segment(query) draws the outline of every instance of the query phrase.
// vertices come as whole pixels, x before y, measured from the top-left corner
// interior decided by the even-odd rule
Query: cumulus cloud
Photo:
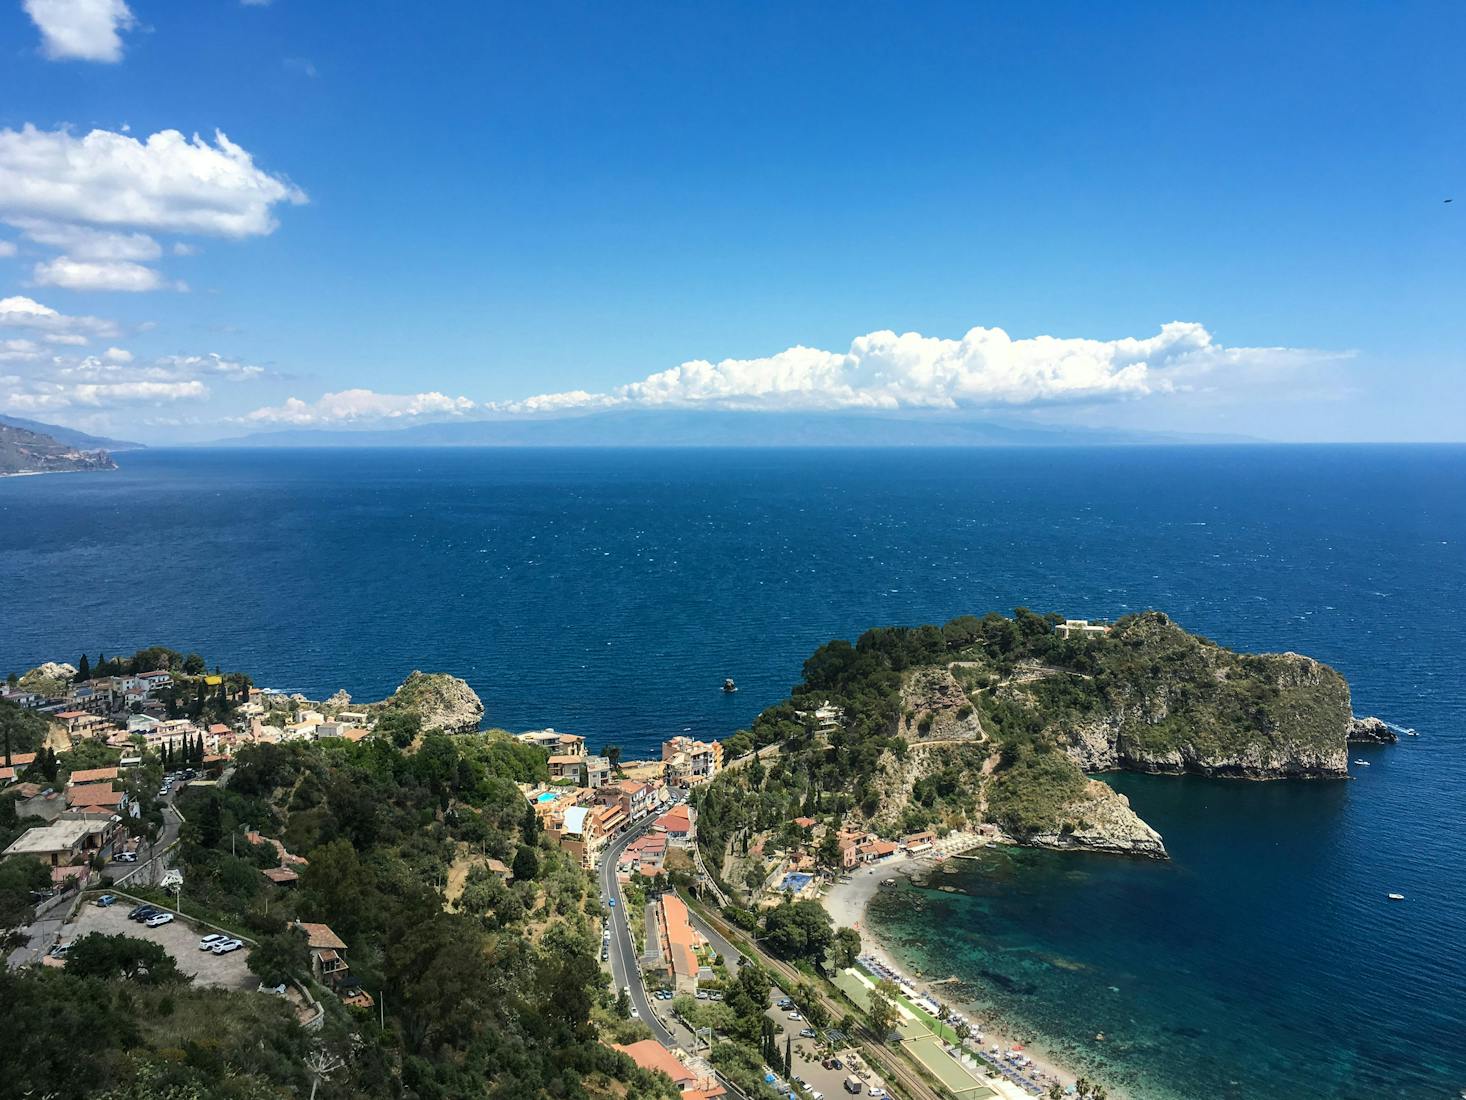
[[[0,329],[27,329],[42,332],[48,342],[63,345],[84,345],[90,336],[111,337],[117,334],[117,326],[112,322],[95,317],[66,315],[26,296],[12,296],[0,299]]]
[[[1107,340],[1045,336],[1015,339],[999,328],[974,327],[958,340],[882,330],[859,337],[842,353],[798,345],[759,359],[692,360],[600,395],[581,391],[545,395],[487,406],[498,413],[531,413],[615,407],[709,407],[769,410],[846,410],[955,409],[1103,401],[1169,392],[1191,384],[1199,377],[1230,366],[1277,364],[1319,357],[1308,349],[1224,347],[1200,323],[1172,322],[1150,337]]]
[[[168,355],[139,363],[131,351],[114,345],[97,354],[80,357],[53,354],[38,342],[24,337],[0,341],[0,361],[26,364],[0,384],[0,407],[21,413],[74,408],[107,409],[126,406],[157,406],[208,399],[212,394],[210,381],[243,382],[262,377],[264,369],[213,353],[202,355]]]
[[[277,226],[275,211],[280,205],[306,203],[306,194],[287,180],[257,167],[251,154],[217,131],[212,141],[166,129],[142,141],[123,132],[94,130],[80,137],[64,129],[42,131],[29,124],[18,130],[0,129],[0,218],[36,243],[61,253],[35,267],[35,279],[39,284],[89,290],[146,291],[172,285],[148,264],[162,257],[164,249],[152,234],[165,233],[240,238],[270,234]],[[176,241],[171,248],[174,255],[190,255],[194,246]]]
[[[279,406],[258,408],[242,417],[246,422],[287,424],[298,426],[327,426],[362,422],[410,420],[430,416],[455,416],[472,411],[477,405],[466,397],[453,397],[437,392],[404,395],[379,393],[359,388],[325,394],[313,403],[291,397]]]
[[[141,292],[154,290],[165,284],[159,272],[144,265],[128,261],[94,261],[78,260],[64,255],[51,260],[38,263],[33,267],[33,279],[37,285],[58,287],[75,290],[97,290]]]
[[[46,350],[42,345],[32,340],[23,338],[0,339],[0,362],[28,362],[41,360],[46,354]],[[19,380],[13,376],[10,376],[12,382]]]
[[[0,240],[0,257],[7,257],[14,256],[18,250],[15,242],[7,240]]]
[[[252,155],[216,130],[213,144],[195,134],[191,139],[176,130],[160,131],[141,141],[126,134],[97,129],[79,137],[65,130],[42,131],[27,123],[21,130],[0,129],[0,215],[7,219],[34,218],[63,223],[200,234],[238,238],[271,233],[277,226],[273,210],[279,203],[305,204],[306,194],[290,182],[256,167]]]
[[[46,57],[55,60],[74,59],[116,63],[123,53],[120,32],[134,27],[136,21],[124,0],[24,0],[23,7],[42,34],[42,51]]]
[[[165,356],[156,360],[156,366],[179,375],[212,376],[234,381],[248,381],[257,379],[265,375],[265,368],[229,359],[214,352],[203,355],[181,355]]]
[[[162,248],[152,237],[141,233],[123,233],[97,229],[83,225],[71,225],[38,219],[13,217],[8,219],[11,225],[23,231],[28,238],[37,243],[56,248],[77,259],[92,261],[148,261],[157,259],[162,253]]]
[[[6,394],[3,398],[5,407],[18,412],[35,412],[74,407],[106,408],[134,404],[151,404],[208,398],[208,388],[198,380],[181,382],[131,381],[92,383],[86,382],[70,383],[46,381],[33,382],[26,390]]]

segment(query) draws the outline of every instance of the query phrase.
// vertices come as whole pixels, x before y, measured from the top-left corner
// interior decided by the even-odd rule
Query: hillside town
[[[797,977],[768,989],[763,1066],[740,1085],[708,1058],[709,1013],[737,990],[741,963],[757,945],[733,946],[741,931],[691,904],[699,895],[769,926],[802,903],[817,907],[879,864],[935,860],[994,837],[996,832],[942,835],[931,829],[884,837],[853,817],[843,822],[803,814],[749,837],[739,858],[708,874],[697,843],[697,793],[730,767],[763,766],[774,746],[727,761],[723,743],[682,734],[665,739],[656,758],[625,761],[614,744],[593,753],[579,734],[549,728],[477,735],[530,752],[537,778],[516,782],[539,842],[601,882],[603,910],[600,962],[630,1019],[648,1026],[653,1037],[613,1045],[643,1069],[670,1077],[683,1098],[700,1100],[772,1091],[783,1100],[822,1100],[830,1088],[884,1097],[894,1065],[881,1072],[852,1040],[850,1006],[867,1014],[884,962],[858,953],[859,936],[842,949],[843,1020]],[[0,854],[0,868],[19,860],[43,869],[47,882],[33,884],[34,914],[12,939],[8,965],[65,968],[71,947],[90,933],[141,935],[163,946],[198,983],[274,993],[287,999],[303,1025],[320,1026],[326,996],[348,1009],[379,1010],[378,997],[354,972],[350,943],[329,923],[293,918],[287,928],[303,939],[307,965],[299,980],[274,984],[258,980],[260,941],[242,931],[185,913],[179,794],[227,786],[242,753],[261,746],[389,744],[412,749],[422,737],[421,724],[385,702],[357,705],[343,692],[324,700],[254,686],[247,676],[206,670],[200,661],[164,651],[167,667],[137,671],[100,657],[94,667],[47,664],[0,686],[0,707],[45,727],[40,744],[16,752],[8,728],[0,766],[0,798],[19,829]],[[963,1097],[1034,1095],[1034,1083],[993,1052],[978,1052],[995,1067],[986,1084],[961,1066],[969,1037],[983,1035],[969,1027],[949,1049],[938,1045],[937,1068],[970,1084]],[[241,825],[236,843],[262,857],[256,873],[281,899],[297,890],[312,861],[278,837]],[[903,980],[893,985],[892,1000],[906,1004],[890,1022],[924,1041],[942,1030],[922,1023],[929,1001]],[[445,694],[472,697],[461,712],[435,714],[442,728],[471,729],[483,708],[459,680]],[[838,729],[845,715],[828,702],[801,717],[823,735]],[[521,862],[482,857],[476,865],[505,884],[517,881]],[[741,911],[718,884],[736,877]],[[904,1090],[916,1100],[937,1100],[908,1078]],[[432,678],[413,673],[415,704]],[[444,904],[460,905],[463,879]],[[801,1073],[791,1055],[797,1046],[806,1065]],[[759,953],[761,965],[781,965]]]

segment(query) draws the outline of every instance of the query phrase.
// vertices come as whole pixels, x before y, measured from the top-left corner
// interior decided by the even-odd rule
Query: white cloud
[[[117,335],[117,326],[112,322],[89,316],[69,316],[26,296],[13,296],[0,299],[0,329],[28,329],[43,332],[48,342],[69,345],[84,345],[90,336],[107,337]]]
[[[750,359],[693,360],[601,394],[574,391],[485,406],[497,412],[530,413],[614,407],[708,407],[768,410],[844,410],[954,409],[1102,401],[1176,391],[1213,372],[1231,367],[1266,366],[1325,357],[1325,353],[1285,348],[1232,348],[1223,346],[1199,323],[1171,322],[1152,337],[1105,340],[1044,336],[1014,339],[1001,329],[976,327],[957,340],[883,330],[858,337],[844,353],[796,346],[766,357]]]
[[[97,229],[83,225],[71,225],[30,218],[12,218],[9,223],[23,231],[28,238],[37,243],[58,249],[75,259],[93,261],[152,261],[162,255],[162,248],[152,237],[141,233],[122,233]]]
[[[109,347],[103,354],[103,358],[107,361],[114,363],[124,364],[132,362],[134,357],[130,351],[115,347]]]
[[[25,392],[12,392],[0,398],[6,407],[14,411],[41,411],[78,406],[98,408],[107,408],[127,404],[153,404],[183,400],[207,399],[209,391],[201,381],[193,380],[181,382],[138,381],[95,383],[81,382],[77,383],[35,382]]]
[[[23,338],[0,339],[0,362],[20,362],[40,360],[46,354],[43,346],[31,340]]]
[[[7,240],[0,240],[0,257],[10,257],[15,255],[17,251],[17,247],[15,242]]]
[[[136,21],[124,0],[24,0],[23,6],[42,34],[42,48],[44,55],[53,60],[74,59],[108,62],[121,60],[122,42],[119,32],[133,27]]]
[[[313,403],[290,397],[280,406],[259,408],[245,415],[242,420],[258,423],[280,423],[298,426],[335,425],[374,421],[414,419],[419,417],[460,415],[475,409],[475,403],[465,397],[452,397],[436,392],[402,395],[376,393],[368,389],[352,389],[324,395]]]
[[[27,123],[21,130],[0,129],[0,216],[9,221],[28,218],[64,223],[241,238],[271,233],[277,226],[272,209],[280,203],[303,204],[308,198],[298,187],[255,166],[252,155],[218,131],[212,144],[196,134],[190,139],[174,129],[154,133],[143,142],[127,135],[99,129],[78,137],[65,130],[42,131]]]
[[[95,129],[81,138],[64,129],[43,132],[28,124],[20,130],[0,129],[0,219],[21,231],[31,241],[61,253],[34,266],[34,280],[40,285],[78,290],[149,291],[167,287],[187,291],[185,283],[169,281],[150,264],[163,256],[163,245],[150,234],[159,232],[210,235],[237,238],[269,234],[277,227],[273,210],[280,203],[306,203],[306,194],[286,180],[258,168],[249,153],[218,132],[212,144],[196,135],[190,140],[177,131],[161,131],[142,141],[122,133]],[[194,245],[175,241],[170,250],[176,256],[193,255]]]
[[[180,375],[215,376],[234,381],[247,381],[257,379],[265,375],[265,368],[228,359],[216,353],[209,353],[205,355],[176,355],[162,357],[155,361],[158,366]]]
[[[93,261],[77,260],[63,255],[49,261],[37,263],[33,269],[33,278],[37,285],[58,287],[75,290],[98,290],[140,292],[155,290],[165,284],[159,272],[144,265],[128,261]]]

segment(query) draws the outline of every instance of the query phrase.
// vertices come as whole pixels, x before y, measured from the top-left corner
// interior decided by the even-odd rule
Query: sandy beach
[[[1001,1023],[954,999],[940,987],[913,976],[866,926],[864,916],[869,901],[879,890],[884,882],[926,875],[944,859],[987,843],[975,834],[953,834],[940,841],[930,854],[911,856],[901,854],[875,865],[862,868],[851,875],[848,881],[835,883],[820,899],[837,926],[854,928],[860,933],[864,952],[903,978],[913,989],[961,1013],[982,1031],[985,1049],[995,1044],[1006,1051],[1018,1042],[1039,1071],[1067,1086],[1074,1083],[1076,1074],[1055,1061],[1048,1052],[1005,1031]],[[1121,1100],[1121,1094],[1110,1088],[1110,1095]]]

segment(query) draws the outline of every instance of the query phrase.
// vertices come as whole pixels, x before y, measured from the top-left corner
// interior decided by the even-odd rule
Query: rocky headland
[[[1394,742],[1394,732],[1378,718],[1354,718],[1346,680],[1326,664],[1298,653],[1241,654],[1185,630],[1157,611],[1127,616],[1112,624],[1070,629],[1061,618],[1020,611],[1013,616],[963,617],[943,626],[870,630],[856,643],[832,642],[810,658],[791,700],[768,710],[729,743],[730,755],[777,743],[781,752],[766,765],[735,770],[706,792],[702,822],[705,855],[727,856],[745,839],[777,825],[773,817],[791,806],[806,818],[828,813],[832,824],[896,837],[932,826],[940,831],[986,827],[1016,844],[1166,858],[1163,838],[1119,794],[1092,774],[1117,770],[1258,780],[1346,777],[1350,741]],[[812,717],[821,706],[840,714],[837,729]]]
[[[443,673],[426,673],[414,670],[389,698],[369,706],[379,712],[413,712],[420,720],[422,731],[464,732],[477,729],[483,717],[484,707],[479,697],[464,680]]]

